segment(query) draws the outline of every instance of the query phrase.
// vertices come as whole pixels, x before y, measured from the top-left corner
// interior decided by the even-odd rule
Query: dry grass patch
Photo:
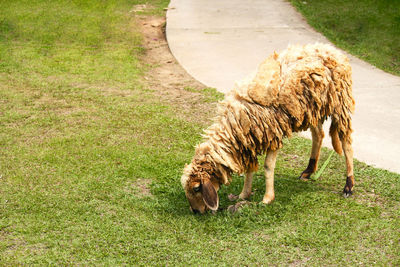
[[[140,178],[136,180],[128,185],[127,185],[125,189],[127,193],[132,193],[137,197],[139,198],[150,197],[152,196],[150,186],[152,182],[150,179],[148,179]]]

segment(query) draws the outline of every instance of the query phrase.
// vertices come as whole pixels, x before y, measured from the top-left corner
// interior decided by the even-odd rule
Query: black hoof
[[[351,195],[352,197],[353,192],[352,191],[348,192],[344,191],[343,193],[343,197],[346,198],[350,197]]]
[[[307,173],[303,172],[298,178],[299,180],[308,181],[309,181],[312,174],[313,173]]]
[[[347,177],[346,184],[343,191],[343,196],[346,198],[350,197],[353,193],[352,191],[354,184],[354,180],[353,182],[354,178],[352,176],[348,176],[350,177]]]
[[[316,160],[310,158],[309,163],[307,167],[301,174],[299,177],[300,180],[306,181],[310,180],[311,175],[315,172],[316,168]]]

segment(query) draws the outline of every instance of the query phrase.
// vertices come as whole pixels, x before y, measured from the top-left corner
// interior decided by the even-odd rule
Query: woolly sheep
[[[274,171],[277,153],[280,148],[284,137],[290,137],[292,133],[310,129],[312,134],[312,148],[308,166],[300,175],[300,179],[307,180],[317,169],[321,146],[324,135],[322,124],[329,116],[331,119],[330,134],[335,151],[339,154],[344,152],[347,170],[347,180],[343,191],[345,197],[351,195],[354,185],[351,117],[355,104],[352,93],[351,67],[347,57],[330,45],[317,43],[303,46],[290,46],[280,54],[275,53],[266,59],[258,68],[257,72],[238,84],[234,88],[219,105],[218,114],[213,124],[204,131],[204,142],[197,146],[192,162],[185,166],[181,182],[193,213],[203,213],[208,210],[217,210],[219,205],[218,191],[221,185],[229,185],[232,173],[240,174],[245,173],[244,186],[238,198],[245,199],[250,197],[253,173],[258,169],[257,155],[266,154],[265,167],[266,190],[262,202],[268,204],[274,200]]]

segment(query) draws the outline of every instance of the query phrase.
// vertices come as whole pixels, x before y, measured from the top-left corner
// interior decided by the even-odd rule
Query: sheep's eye
[[[199,192],[200,190],[201,185],[197,185],[199,186],[193,187],[193,191],[195,192]]]

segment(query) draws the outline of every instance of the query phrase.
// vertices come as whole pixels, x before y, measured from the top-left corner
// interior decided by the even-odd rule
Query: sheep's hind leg
[[[277,154],[279,150],[268,150],[266,157],[264,166],[265,170],[266,191],[262,202],[265,204],[269,204],[275,199],[274,186],[274,172]]]
[[[312,148],[308,166],[307,167],[301,174],[298,179],[304,180],[308,180],[313,173],[317,170],[319,157],[320,157],[320,150],[322,145],[322,141],[324,137],[324,133],[321,122],[319,122],[317,127],[313,127],[313,126],[310,127],[312,135]]]
[[[353,151],[350,140],[341,140],[342,144],[342,146],[345,156],[347,171],[347,175],[346,184],[344,188],[343,193],[344,197],[349,197],[354,192],[352,191],[355,184],[355,182],[353,170]]]

